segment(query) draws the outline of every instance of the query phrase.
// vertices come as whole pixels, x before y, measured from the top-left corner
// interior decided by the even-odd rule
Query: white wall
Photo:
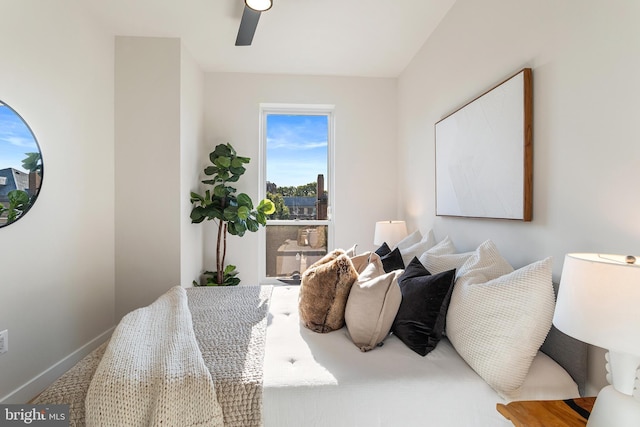
[[[9,330],[9,352],[0,356],[0,403],[26,402],[98,343],[91,341],[112,327],[114,319],[114,211],[113,84],[113,38],[100,29],[72,0],[45,2],[37,0],[2,0],[0,19],[0,51],[2,55],[0,70],[0,99],[15,108],[31,126],[41,146],[44,164],[43,187],[37,202],[27,215],[16,223],[0,230],[0,330]]]
[[[189,218],[190,211],[189,192],[198,187],[199,175],[197,166],[200,161],[203,143],[203,74],[189,53],[182,47],[179,38],[116,37],[115,50],[115,139],[116,189],[115,209],[116,213],[116,319],[135,309],[149,304],[169,288],[176,285],[191,286],[191,282],[198,277],[202,264],[202,229],[191,225]]]
[[[115,37],[115,132],[116,192],[115,204],[116,222],[115,244],[116,276],[116,319],[120,318],[133,309],[147,305],[172,286],[179,284],[180,274],[180,72],[181,59],[179,39],[165,38]]]
[[[180,95],[181,99],[180,116],[180,226],[181,239],[180,264],[180,282],[183,287],[191,286],[192,281],[198,279],[203,265],[203,227],[191,224],[190,217],[192,205],[190,201],[190,193],[199,189],[200,179],[199,167],[202,161],[204,150],[204,74],[194,60],[188,51],[183,47],[181,51],[181,88]]]
[[[549,255],[554,256],[554,279],[559,279],[564,256],[568,252],[639,253],[640,224],[636,219],[640,204],[635,185],[640,179],[640,146],[637,142],[637,121],[639,116],[640,67],[637,24],[640,20],[640,1],[568,1],[458,0],[448,14],[399,79],[399,187],[402,191],[401,202],[405,217],[412,227],[426,230],[433,228],[438,239],[448,234],[460,250],[470,250],[487,238],[493,239],[502,253],[517,267]],[[532,223],[492,220],[435,217],[434,146],[434,123],[449,113],[524,67],[533,68],[534,102],[534,213]],[[591,349],[591,392],[604,385],[602,351]]]
[[[259,122],[259,103],[335,104],[336,136],[335,148],[336,168],[335,205],[333,210],[335,221],[335,246],[347,248],[358,242],[362,251],[373,248],[373,231],[376,220],[395,218],[397,214],[396,193],[396,79],[388,79],[244,74],[208,73],[205,81],[206,153],[210,152],[219,143],[231,143],[241,155],[252,158],[248,169],[236,187],[249,195],[256,203],[258,194]],[[228,236],[227,263],[237,265],[243,284],[258,283],[258,233],[247,233],[242,238]],[[215,265],[215,240],[216,232],[213,222],[205,223],[205,267],[212,270]]]

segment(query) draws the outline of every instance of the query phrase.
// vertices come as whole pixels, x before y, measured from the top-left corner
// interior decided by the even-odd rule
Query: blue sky
[[[0,169],[11,167],[24,171],[22,166],[22,162],[26,157],[26,153],[39,151],[38,147],[29,129],[20,117],[10,108],[0,102]]]
[[[327,183],[328,117],[321,115],[291,115],[269,114],[267,118],[267,181],[274,183],[279,186],[297,186],[316,181],[318,174],[323,174]]]

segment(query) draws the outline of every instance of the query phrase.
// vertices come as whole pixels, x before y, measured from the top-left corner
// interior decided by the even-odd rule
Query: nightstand
[[[563,427],[586,426],[587,420],[595,402],[595,397],[587,397],[564,400],[517,401],[506,404],[496,404],[497,410],[517,427]]]

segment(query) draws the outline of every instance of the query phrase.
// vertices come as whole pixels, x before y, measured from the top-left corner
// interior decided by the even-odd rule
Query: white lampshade
[[[245,2],[246,6],[256,11],[262,12],[268,10],[272,7],[272,0],[245,0]]]
[[[406,221],[391,220],[387,221],[380,221],[376,222],[374,237],[374,245],[380,245],[386,242],[389,247],[392,248],[402,239],[407,236]]]
[[[577,339],[612,351],[640,355],[640,263],[627,263],[624,256],[616,255],[579,253],[566,255],[564,263],[553,322],[559,330]]]
[[[591,427],[640,427],[640,401],[634,397],[636,379],[640,370],[640,267],[636,257],[604,254],[567,254],[565,258],[553,322],[559,330],[579,340],[604,348],[608,350],[606,368],[608,385],[599,392],[587,425]]]

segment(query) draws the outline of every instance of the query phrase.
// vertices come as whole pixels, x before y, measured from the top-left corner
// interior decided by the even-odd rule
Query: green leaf
[[[226,197],[229,193],[228,187],[225,186],[221,184],[214,187],[214,188],[213,192],[214,196],[222,198]]]
[[[275,205],[271,200],[267,199],[262,199],[264,200],[261,200],[257,208],[258,211],[263,213],[266,215],[270,215],[274,213],[275,211]]]
[[[198,223],[202,222],[205,218],[204,209],[203,207],[194,207],[191,212],[190,217],[193,223]]]
[[[224,280],[225,286],[235,286],[239,285],[240,281],[240,279],[235,277],[230,277]]]
[[[200,202],[204,202],[205,201],[204,197],[195,192],[191,192],[191,196],[190,199],[191,203],[194,203],[198,201]]]
[[[219,169],[218,167],[214,166],[209,166],[204,169],[205,174],[209,176],[214,174],[218,173]]]
[[[246,220],[247,228],[250,232],[254,232],[258,231],[259,227],[259,223],[255,220],[250,218]]]
[[[212,153],[210,153],[210,159],[213,164],[215,159],[216,158],[222,156],[230,156],[235,154],[233,149],[230,144],[220,144],[218,145],[217,145]]]
[[[229,169],[232,174],[234,174],[234,176],[239,176],[244,174],[246,170],[244,167],[232,167]]]
[[[238,217],[238,207],[234,206],[230,206],[224,209],[224,219],[231,222],[232,223],[236,221]]]
[[[248,207],[244,206],[239,206],[237,212],[237,216],[242,220],[247,220],[247,219],[249,216],[250,210]]]
[[[251,199],[248,195],[244,193],[241,193],[237,195],[237,201],[240,206],[244,206],[250,209],[253,209],[253,203]]]
[[[250,158],[246,157],[237,156],[236,158],[241,161],[241,162],[245,164],[250,162]]]
[[[237,155],[236,151],[233,146],[229,143],[226,143],[226,146],[229,151],[229,155],[231,156],[235,156]]]
[[[24,191],[20,190],[12,190],[7,193],[8,198],[11,206],[18,208],[29,203],[29,198],[28,194]]]
[[[231,162],[231,168],[241,168],[243,163],[241,159],[237,157],[234,157]]]
[[[213,205],[208,205],[205,209],[205,213],[206,217],[210,220],[215,219],[223,219],[223,210],[218,207],[219,206]]]
[[[244,235],[247,229],[246,224],[245,222],[236,222],[235,225],[235,231],[237,236],[241,237]]]
[[[221,156],[216,158],[213,163],[217,166],[221,168],[228,169],[231,164],[231,159],[228,157]]]
[[[22,165],[24,169],[28,170],[29,172],[33,172],[41,170],[41,156],[39,152],[35,153],[31,152],[32,153],[24,153],[27,157],[22,161]]]

